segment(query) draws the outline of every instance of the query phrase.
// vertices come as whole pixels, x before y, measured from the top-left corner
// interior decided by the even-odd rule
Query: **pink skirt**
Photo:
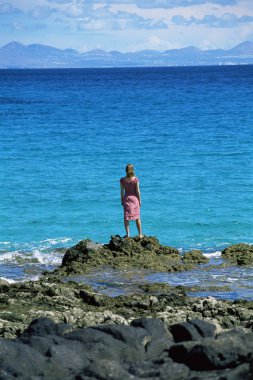
[[[124,219],[127,220],[136,220],[140,218],[140,207],[138,198],[134,195],[129,195],[125,197],[123,201],[124,213]]]

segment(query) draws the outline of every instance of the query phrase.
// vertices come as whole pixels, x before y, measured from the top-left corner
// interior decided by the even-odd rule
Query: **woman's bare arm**
[[[141,196],[140,191],[139,182],[137,182],[136,187],[137,196],[139,201],[140,207],[141,205]]]
[[[122,207],[123,205],[124,192],[124,188],[121,182],[120,185],[120,189],[121,201]]]

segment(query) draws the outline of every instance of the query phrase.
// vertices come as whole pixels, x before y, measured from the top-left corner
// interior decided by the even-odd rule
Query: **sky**
[[[244,41],[253,41],[253,0],[8,0],[0,0],[0,47],[12,41],[16,41],[26,45],[36,43],[53,46],[61,49],[70,48],[83,52],[95,49],[102,49],[108,51],[116,50],[124,52],[130,52],[146,49],[163,50],[193,46],[204,50],[218,48],[229,49]]]

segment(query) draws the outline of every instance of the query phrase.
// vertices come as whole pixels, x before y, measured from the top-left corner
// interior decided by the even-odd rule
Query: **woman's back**
[[[129,177],[124,177],[120,180],[125,190],[125,196],[133,195],[137,196],[137,192],[136,185],[138,182],[138,178],[136,177],[127,178]]]

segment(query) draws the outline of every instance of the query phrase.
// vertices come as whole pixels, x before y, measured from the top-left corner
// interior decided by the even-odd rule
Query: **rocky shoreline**
[[[66,277],[75,274],[84,273],[95,267],[102,268],[106,265],[121,269],[126,267],[145,268],[161,271],[181,271],[191,269],[199,263],[207,263],[206,257],[199,251],[190,251],[182,257],[176,249],[160,245],[157,239],[148,236],[142,239],[123,239],[115,235],[107,245],[97,244],[85,239],[66,251],[61,267],[52,272],[45,272],[38,281],[10,284],[0,281],[0,337],[0,379],[91,379],[167,379],[170,373],[170,379],[253,379],[253,348],[252,344],[253,316],[253,302],[241,301],[221,301],[211,297],[201,298],[187,297],[187,288],[182,286],[174,287],[164,284],[149,284],[140,286],[140,291],[130,296],[109,297],[94,291],[91,287],[71,281],[65,282]],[[252,246],[239,245],[228,248],[223,254],[235,263],[237,257],[237,265],[250,264],[253,256]],[[15,355],[20,355],[25,365],[13,364]],[[33,364],[30,363],[32,354],[35,358]],[[246,253],[243,257],[242,248]]]

